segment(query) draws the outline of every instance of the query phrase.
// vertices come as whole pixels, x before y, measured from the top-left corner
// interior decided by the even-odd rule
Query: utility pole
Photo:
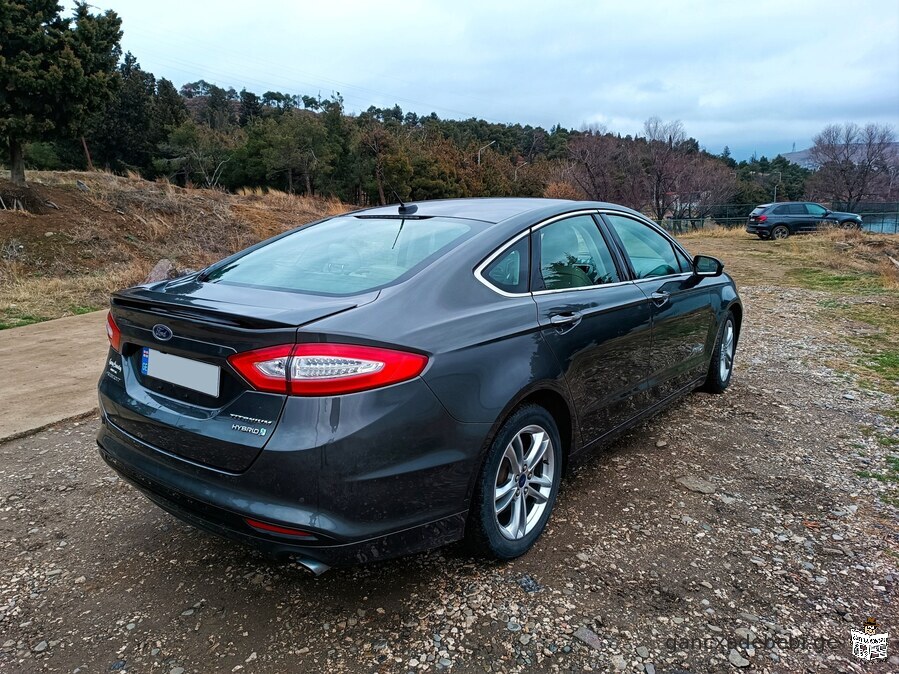
[[[774,198],[773,200],[776,204],[777,200],[777,188],[780,181],[781,183],[782,177],[782,173],[781,171],[777,171],[778,176],[778,180],[775,184],[774,189]]]
[[[494,140],[489,143],[483,147],[479,148],[477,158],[477,163],[480,167],[481,161],[481,152],[492,145],[497,141]]]

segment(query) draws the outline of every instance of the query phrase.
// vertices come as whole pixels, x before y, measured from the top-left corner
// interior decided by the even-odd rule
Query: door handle
[[[582,315],[578,312],[567,312],[550,316],[550,323],[554,326],[558,328],[574,327],[581,321]]]
[[[660,307],[664,306],[668,301],[670,297],[670,293],[663,291],[656,291],[651,294],[650,297],[655,306]]]

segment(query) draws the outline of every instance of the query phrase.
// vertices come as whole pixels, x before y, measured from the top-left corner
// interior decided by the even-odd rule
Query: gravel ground
[[[105,468],[94,449],[95,420],[70,422],[0,446],[0,670],[60,672],[336,672],[483,671],[770,672],[899,672],[899,588],[897,510],[881,501],[884,483],[856,476],[860,470],[883,471],[888,451],[864,427],[896,435],[896,427],[874,411],[895,403],[826,366],[851,350],[842,334],[852,326],[820,323],[815,312],[822,295],[810,291],[757,286],[742,288],[747,314],[733,385],[724,396],[692,395],[585,462],[567,477],[548,529],[529,555],[506,565],[471,559],[460,546],[391,562],[329,572],[318,578],[194,530],[158,510]],[[858,629],[869,615],[893,635],[891,660],[863,664],[850,654],[850,629]]]

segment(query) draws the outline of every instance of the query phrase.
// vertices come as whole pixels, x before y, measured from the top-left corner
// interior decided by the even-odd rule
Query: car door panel
[[[651,310],[643,293],[628,279],[620,261],[596,220],[589,214],[557,220],[535,228],[532,237],[534,299],[542,336],[560,362],[579,422],[583,443],[588,444],[632,418],[648,405],[645,389],[651,340]]]
[[[629,264],[637,286],[648,300],[652,318],[652,334],[650,350],[650,372],[647,384],[649,404],[658,403],[697,380],[706,368],[714,345],[716,317],[711,305],[711,288],[702,278],[682,269],[692,265],[672,240],[656,228],[633,217],[613,214],[603,214],[603,220]]]
[[[800,205],[807,214],[807,218],[809,222],[809,231],[815,231],[834,223],[827,218],[827,210],[818,204],[810,203]]]
[[[646,388],[651,340],[651,309],[645,295],[631,282],[585,290],[573,290],[561,293],[534,294],[538,309],[538,320],[544,338],[562,366],[579,422],[585,445],[631,419],[648,406]],[[552,323],[554,317],[578,314],[577,322],[560,325]]]
[[[711,290],[700,282],[700,278],[689,274],[676,277],[640,280],[636,283],[652,303],[652,321],[651,368],[648,382],[649,394],[654,403],[662,400],[702,377],[705,371],[714,346],[715,326],[716,319],[711,304]]]

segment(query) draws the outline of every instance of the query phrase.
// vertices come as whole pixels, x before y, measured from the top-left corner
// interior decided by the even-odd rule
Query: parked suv
[[[863,219],[858,214],[832,211],[819,204],[812,202],[779,202],[759,205],[749,214],[746,230],[762,239],[783,239],[793,234],[813,232],[826,225],[837,225],[841,227],[861,229]]]

